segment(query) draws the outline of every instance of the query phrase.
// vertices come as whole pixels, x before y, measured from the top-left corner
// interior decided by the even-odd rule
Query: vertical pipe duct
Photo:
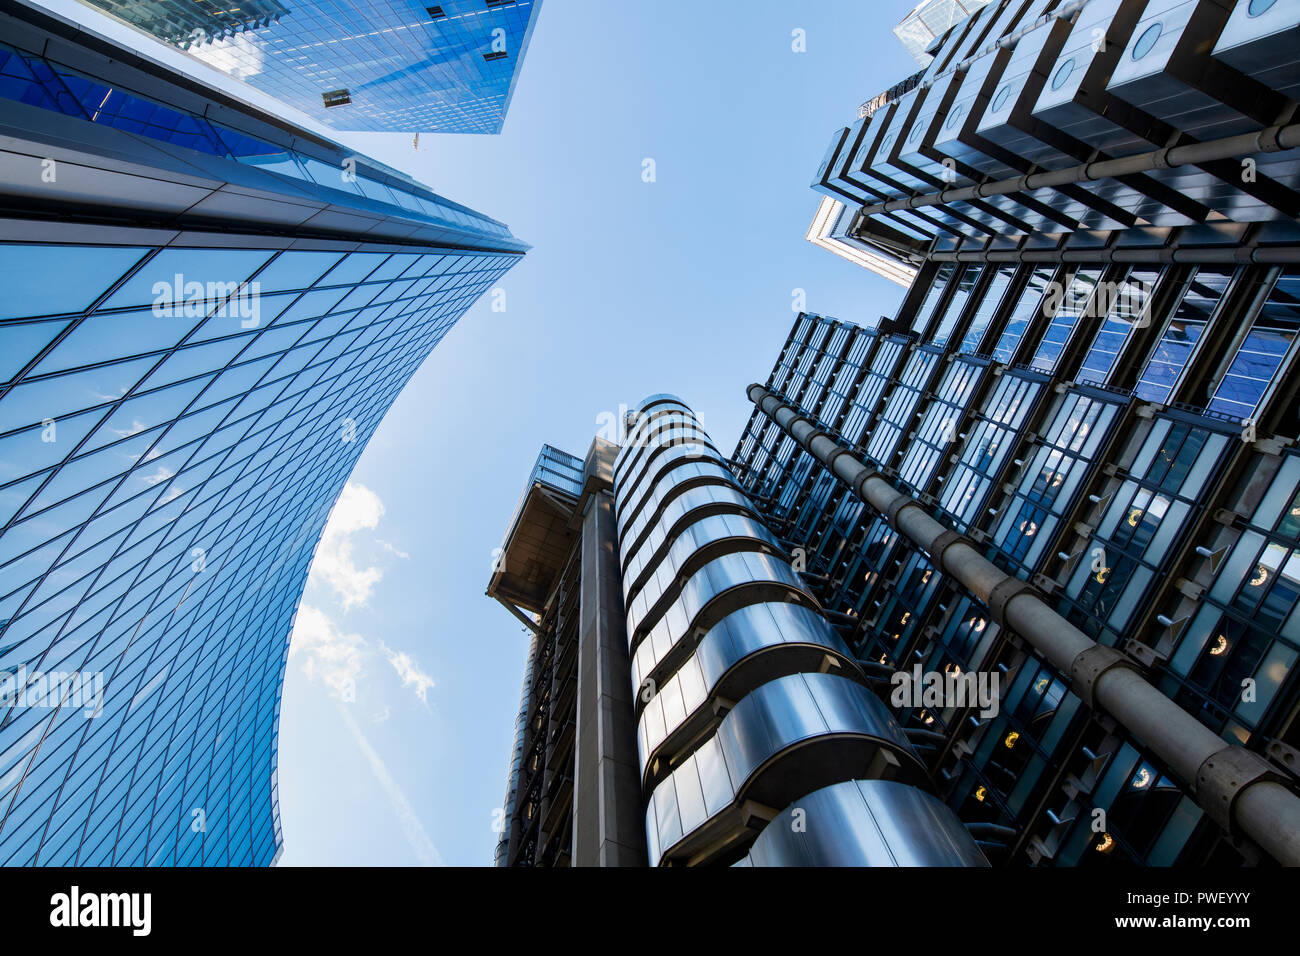
[[[518,785],[525,741],[525,732],[530,706],[534,676],[534,667],[538,644],[538,635],[533,633],[530,638],[522,686],[519,710],[517,715],[515,744],[509,773],[507,790],[503,808],[504,819],[495,854],[495,865],[502,868],[509,865],[514,816],[518,808]]]

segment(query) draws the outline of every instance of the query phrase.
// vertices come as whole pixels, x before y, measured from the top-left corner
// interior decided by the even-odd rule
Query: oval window
[[[1136,61],[1141,59],[1149,53],[1158,41],[1162,33],[1162,26],[1161,22],[1156,22],[1146,29],[1140,36],[1134,46],[1132,53],[1132,59]]]
[[[1051,88],[1054,92],[1060,89],[1068,82],[1075,68],[1075,60],[1071,58],[1060,64],[1052,78],[1051,83]]]

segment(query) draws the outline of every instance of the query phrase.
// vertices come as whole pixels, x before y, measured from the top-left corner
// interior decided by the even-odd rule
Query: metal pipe
[[[971,540],[937,522],[920,502],[895,488],[884,476],[865,466],[849,450],[763,386],[755,384],[747,389],[750,400],[910,541],[927,553],[937,568],[963,584],[989,611],[994,620],[1018,634],[1058,671],[1070,679],[1071,689],[1088,705],[1109,714],[1136,736],[1190,787],[1195,801],[1227,831],[1244,833],[1283,865],[1300,866],[1300,798],[1278,782],[1280,778],[1262,756],[1228,743],[1145,680],[1126,656],[1096,642],[1054,611],[1032,585],[997,568]]]
[[[535,663],[538,647],[538,636],[535,628],[530,638],[515,730],[515,742],[503,810],[504,818],[496,853],[496,867],[508,867],[513,833],[513,821],[518,808],[519,796],[519,778],[526,735],[526,726],[530,710]]]
[[[929,257],[936,262],[1076,263],[1209,264],[1300,264],[1300,246],[1264,247],[1245,245],[1231,247],[1177,246],[1159,249],[1127,249],[1123,248],[1105,249],[1088,248],[945,251],[936,251]]]
[[[863,207],[860,213],[865,216],[982,199],[992,197],[1143,173],[1154,170],[1206,163],[1257,153],[1271,153],[1300,146],[1300,124],[1270,126],[1262,130],[1204,142],[1164,148],[1120,158],[1090,162],[1058,170],[1049,170],[1007,179],[883,202]]]
[[[978,839],[991,841],[1005,848],[1008,842],[1015,839],[1018,834],[1016,829],[992,823],[974,822],[965,824],[968,831]]]

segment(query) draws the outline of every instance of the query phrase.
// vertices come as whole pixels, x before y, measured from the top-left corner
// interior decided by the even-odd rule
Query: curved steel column
[[[671,757],[688,751],[692,742],[708,736],[733,705],[751,689],[776,678],[797,673],[834,672],[856,680],[862,678],[851,651],[817,611],[800,605],[764,603],[746,606],[724,618],[708,632],[694,653],[642,708],[638,724],[638,741],[642,773],[648,787],[654,787],[665,773]]]
[[[639,599],[643,591],[656,594],[655,600],[663,594],[668,581],[680,574],[690,574],[700,566],[702,556],[715,557],[733,550],[759,550],[774,553],[779,550],[777,543],[763,524],[755,518],[739,514],[720,513],[700,518],[687,525],[681,533],[670,541],[661,542],[650,554],[643,547],[630,561],[622,579],[628,602]]]
[[[861,867],[942,866],[989,866],[975,840],[938,799],[918,789],[892,781],[853,780],[814,791],[787,808],[762,831],[742,864],[758,866],[803,866],[824,865]]]
[[[917,787],[929,787],[927,772],[887,707],[870,691],[856,661],[831,626],[689,408],[674,396],[656,395],[643,402],[629,416],[627,442],[614,463],[614,489],[633,684],[637,687],[638,744],[647,799],[647,833],[651,864],[690,865],[738,860],[779,809],[842,783],[889,784],[914,797],[871,790],[870,814],[825,813],[824,841],[805,847],[802,863],[834,863],[833,847],[857,847],[860,859],[886,860],[877,849],[884,827],[891,865],[986,865],[986,860],[951,809]],[[775,848],[749,862],[783,862]],[[917,829],[925,821],[938,821],[932,834]]]
[[[899,779],[914,785],[926,781],[926,770],[884,703],[864,686],[837,675],[798,673],[763,684],[748,693],[718,726],[717,731],[688,756],[651,792],[647,814],[647,842],[651,865],[688,865],[712,862],[748,845],[755,831],[777,816],[776,808],[786,806],[811,792],[848,778]],[[836,835],[847,843],[857,839],[851,834]]]

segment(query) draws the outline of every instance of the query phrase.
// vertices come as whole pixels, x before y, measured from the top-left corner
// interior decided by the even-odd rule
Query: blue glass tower
[[[363,4],[334,0],[309,0],[283,5],[275,0],[245,0],[237,5],[220,7],[190,0],[85,0],[335,128],[345,130],[492,133],[500,132],[542,0],[446,0],[439,4],[399,0],[368,0]]]
[[[264,115],[64,23],[14,5],[0,5],[0,206],[0,670],[0,865],[266,865],[281,849],[275,777],[279,698],[295,611],[323,524],[361,451],[404,384],[455,321],[514,264],[527,248],[500,223],[444,199],[409,178]]]

